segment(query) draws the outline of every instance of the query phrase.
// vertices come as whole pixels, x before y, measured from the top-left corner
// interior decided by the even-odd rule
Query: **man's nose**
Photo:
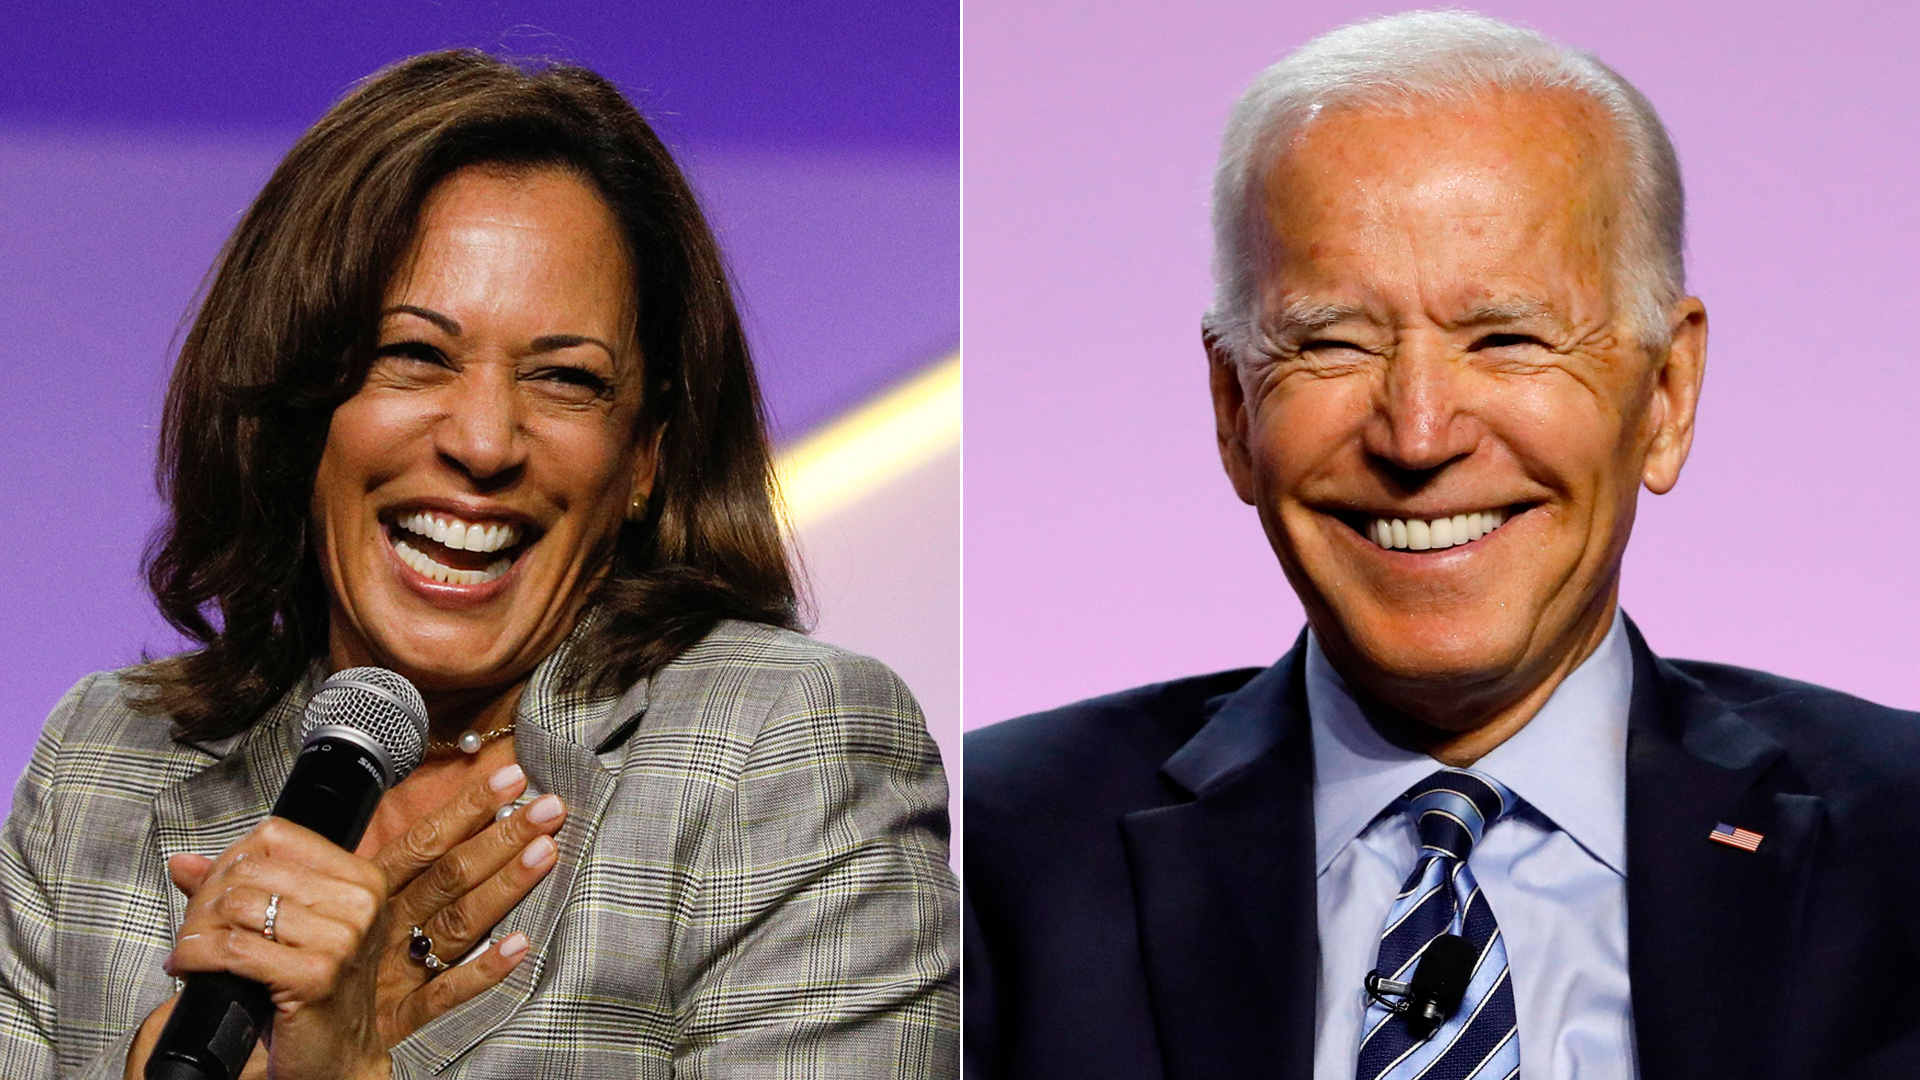
[[[1463,366],[1442,342],[1411,340],[1404,343],[1386,364],[1384,381],[1379,391],[1373,422],[1367,427],[1367,451],[1397,469],[1412,473],[1429,473],[1471,452],[1475,441],[1461,409]]]
[[[525,436],[515,373],[505,365],[476,365],[463,372],[448,391],[444,411],[435,430],[435,446],[442,459],[483,487],[496,487],[511,481],[526,460]]]

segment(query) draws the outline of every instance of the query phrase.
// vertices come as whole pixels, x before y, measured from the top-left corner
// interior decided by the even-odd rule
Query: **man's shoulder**
[[[1832,688],[1758,670],[1721,663],[1669,658],[1665,662],[1703,686],[1724,704],[1778,735],[1820,737],[1852,730],[1899,739],[1920,739],[1920,713],[1879,704]],[[1816,727],[1805,726],[1808,719],[1818,719]]]
[[[1161,788],[1156,775],[1161,765],[1209,720],[1223,700],[1251,680],[1262,669],[1244,668],[1151,684],[1085,700],[978,729],[966,734],[966,801],[970,810],[1018,814],[1055,806],[1132,802]]]
[[[1817,789],[1835,790],[1891,787],[1920,792],[1920,713],[1879,704],[1838,690],[1774,674],[1721,663],[1685,660],[1666,660],[1671,667],[1702,686],[1723,705],[1779,743],[1794,766]]]

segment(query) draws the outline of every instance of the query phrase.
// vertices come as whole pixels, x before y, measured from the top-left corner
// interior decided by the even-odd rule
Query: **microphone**
[[[398,674],[379,667],[356,667],[330,676],[307,704],[302,722],[303,746],[271,814],[308,828],[350,851],[358,845],[384,792],[419,766],[425,751],[427,723],[425,705],[415,686]],[[260,1034],[271,1024],[273,1002],[263,984],[224,972],[191,973],[146,1065],[145,1080],[237,1080]]]
[[[1434,939],[1424,951],[1410,983],[1386,979],[1377,969],[1366,975],[1365,986],[1370,997],[1404,1018],[1410,1034],[1417,1040],[1426,1040],[1458,1009],[1472,976],[1477,956],[1471,945],[1460,935],[1447,934]],[[1386,1000],[1388,996],[1404,997],[1404,1001],[1394,1002]]]

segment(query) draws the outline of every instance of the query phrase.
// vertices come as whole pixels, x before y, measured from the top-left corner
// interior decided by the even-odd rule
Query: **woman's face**
[[[362,388],[334,412],[315,481],[312,509],[322,570],[331,594],[330,657],[336,668],[367,663],[393,668],[427,690],[474,689],[517,682],[564,639],[604,567],[632,498],[650,491],[658,439],[637,436],[643,382],[628,261],[612,212],[587,184],[567,171],[469,168],[438,185],[424,207],[415,246],[387,290],[376,356]]]

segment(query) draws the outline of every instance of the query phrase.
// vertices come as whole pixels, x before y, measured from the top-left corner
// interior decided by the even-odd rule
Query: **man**
[[[1410,14],[1353,26],[1318,39],[1263,75],[1233,113],[1215,187],[1217,304],[1204,323],[1221,458],[1237,494],[1255,507],[1311,627],[1276,665],[1149,686],[977,731],[967,742],[967,1056],[974,1078],[1572,1078],[1920,1076],[1920,879],[1920,717],[1754,671],[1656,658],[1615,603],[1638,491],[1672,489],[1688,453],[1705,358],[1706,310],[1683,289],[1681,188],[1673,149],[1647,101],[1604,65],[1516,28],[1468,14]],[[1436,981],[1454,984],[1426,1025],[1418,1017]]]

